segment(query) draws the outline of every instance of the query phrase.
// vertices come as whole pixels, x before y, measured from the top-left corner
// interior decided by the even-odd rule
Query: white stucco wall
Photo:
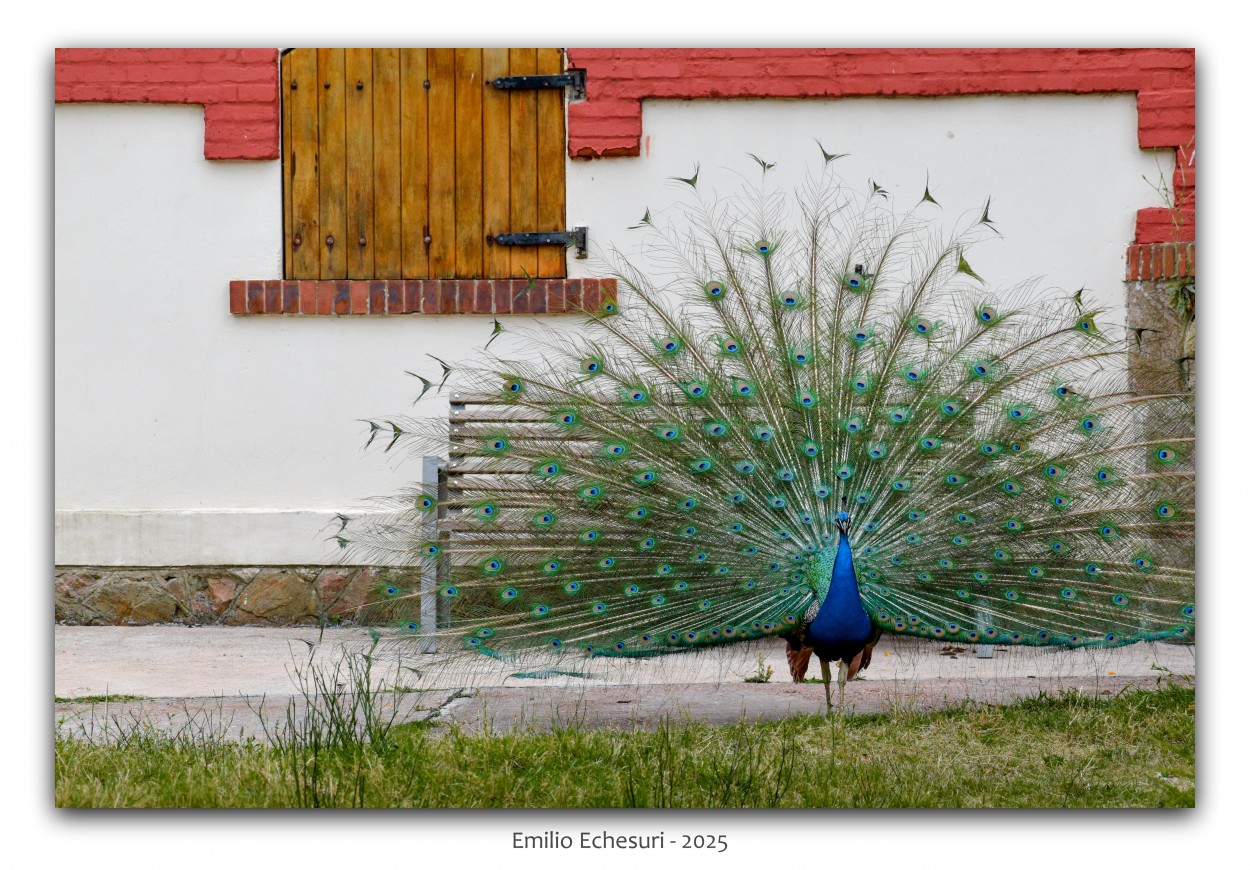
[[[337,561],[337,549],[325,542],[332,516],[421,473],[418,465],[363,452],[365,418],[406,410],[416,383],[403,370],[429,370],[428,352],[452,360],[490,335],[490,319],[475,317],[327,318],[231,317],[227,304],[228,281],[281,275],[281,188],[278,162],[204,161],[202,109],[194,106],[62,105],[55,110],[55,266],[56,560],[61,565],[300,564]],[[1171,177],[1171,156],[1139,151],[1132,95],[818,101],[650,102],[644,105],[644,156],[568,163],[568,222],[591,227],[592,246],[630,248],[637,239],[626,230],[650,207],[657,216],[678,192],[667,179],[701,163],[700,188],[732,187],[759,174],[746,151],[776,162],[769,182],[795,184],[820,161],[814,138],[849,156],[837,164],[850,185],[874,178],[905,208],[920,199],[928,171],[931,189],[952,221],[995,197],[991,215],[1005,238],[977,249],[974,267],[993,285],[1044,275],[1042,286],[1087,287],[1101,304],[1123,304],[1122,259],[1137,209],[1161,204],[1144,178]],[[570,275],[598,274],[593,261],[570,260]],[[427,413],[445,413],[445,405],[429,403]]]

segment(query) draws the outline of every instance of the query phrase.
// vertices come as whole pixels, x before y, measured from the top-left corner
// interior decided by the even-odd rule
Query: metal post
[[[441,557],[436,559],[423,559],[421,566],[420,623],[420,639],[418,650],[422,653],[433,653],[437,651],[435,635],[438,628],[438,576],[442,561]],[[441,497],[446,485],[440,487],[440,481],[444,479],[441,456],[424,456],[422,470],[422,483],[428,492],[437,489]],[[444,511],[441,502],[436,510],[428,514],[423,526],[425,540],[433,541],[438,539],[438,519]]]

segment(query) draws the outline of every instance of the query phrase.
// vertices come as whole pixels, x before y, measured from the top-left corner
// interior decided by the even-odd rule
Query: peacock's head
[[[841,500],[842,504],[842,509],[835,515],[835,524],[839,532],[841,537],[848,537],[850,528],[850,515],[847,509],[847,500],[844,495]]]

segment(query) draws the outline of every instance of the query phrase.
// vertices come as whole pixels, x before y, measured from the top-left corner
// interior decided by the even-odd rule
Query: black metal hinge
[[[574,248],[576,259],[587,259],[587,227],[577,227],[569,231],[547,232],[525,232],[503,233],[493,236],[487,236],[486,241],[490,244],[515,245],[521,246],[534,245],[557,245]]]
[[[586,78],[585,71],[580,69],[569,69],[564,74],[503,76],[495,78],[492,83],[495,88],[506,90],[565,88],[571,88],[571,99],[575,100],[586,99]]]

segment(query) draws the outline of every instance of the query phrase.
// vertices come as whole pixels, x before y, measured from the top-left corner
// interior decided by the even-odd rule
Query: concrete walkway
[[[372,640],[364,629],[218,627],[55,627],[55,713],[55,719],[63,732],[101,740],[135,728],[157,728],[160,732],[263,739],[267,730],[286,720],[289,705],[297,722],[303,715],[315,671],[346,694],[354,682],[341,665],[345,656],[359,665]],[[372,685],[383,694],[384,714],[402,722],[427,718],[468,728],[647,727],[669,715],[717,724],[823,711],[823,687],[790,682],[782,641],[770,640],[722,647],[697,655],[678,655],[632,662],[571,657],[549,678],[518,677],[517,663],[499,663],[478,655],[429,656],[417,653],[410,642],[382,643],[373,652]],[[1164,680],[1185,680],[1195,673],[1195,648],[1163,644],[1139,644],[1112,650],[1074,650],[997,647],[992,658],[977,659],[971,648],[888,636],[878,646],[871,667],[847,687],[847,708],[862,713],[902,708],[925,710],[970,700],[995,704],[1068,689],[1109,696],[1130,686],[1154,687]],[[137,696],[139,700],[91,702],[89,696]],[[768,683],[744,681],[772,669]],[[819,676],[815,661],[808,676]]]

